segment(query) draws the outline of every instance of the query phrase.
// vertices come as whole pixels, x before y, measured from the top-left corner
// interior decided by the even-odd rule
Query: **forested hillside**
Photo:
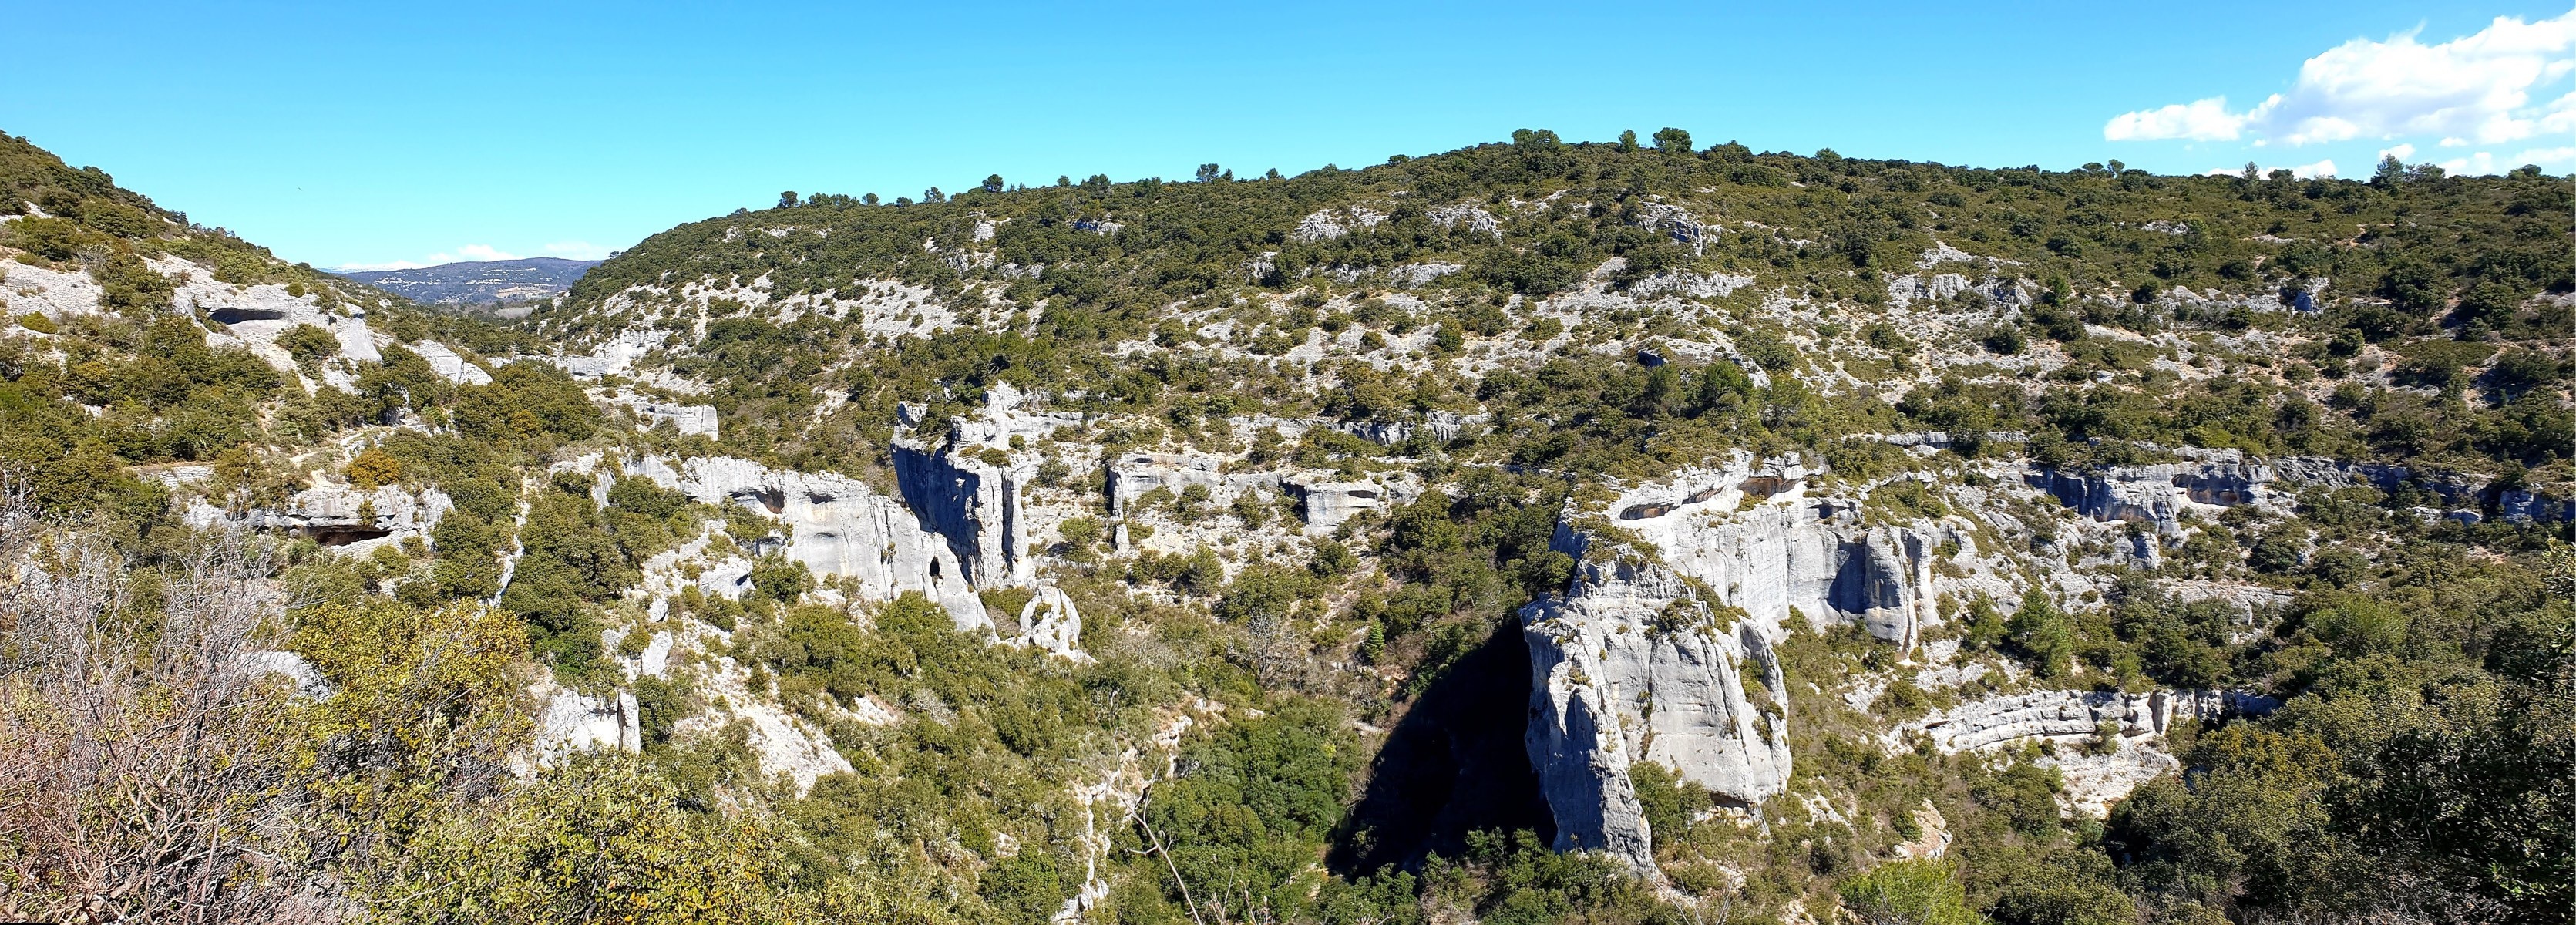
[[[563,292],[587,270],[601,261],[541,257],[453,263],[407,269],[342,271],[337,275],[392,292],[421,303],[454,306],[505,306],[548,299]]]
[[[1591,144],[1524,129],[1509,142],[1293,176],[1012,182],[898,198],[815,193],[670,229],[598,266],[523,321],[443,316],[193,224],[17,138],[1,146],[0,555],[20,564],[0,590],[0,919],[473,921],[2214,923],[2295,920],[2567,922],[2576,903],[2576,330],[2576,182],[2530,169],[2472,178],[2390,161],[2370,181],[1983,168],[1753,151],[1671,130]]]

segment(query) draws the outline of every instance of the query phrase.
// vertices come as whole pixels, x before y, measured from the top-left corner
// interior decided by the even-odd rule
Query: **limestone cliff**
[[[342,485],[326,484],[294,493],[280,509],[252,508],[233,510],[215,506],[202,498],[193,499],[181,518],[192,526],[207,527],[229,524],[260,530],[286,532],[310,538],[353,554],[365,554],[379,545],[427,535],[454,505],[448,495],[435,487],[411,490],[393,484],[366,491]]]
[[[1972,523],[1959,516],[1894,522],[1882,513],[1864,516],[1868,492],[1886,487],[1862,487],[1859,497],[1809,497],[1807,484],[1818,475],[1792,459],[1762,461],[1740,452],[1716,468],[1685,470],[1669,481],[1630,488],[1602,502],[1569,506],[1552,545],[1580,563],[1565,594],[1536,602],[1522,613],[1531,660],[1534,699],[1525,743],[1558,828],[1558,848],[1607,850],[1650,872],[1653,846],[1626,768],[1650,760],[1734,803],[1751,807],[1786,791],[1791,764],[1783,680],[1772,652],[1798,617],[1812,628],[1851,623],[1907,653],[1938,620],[1941,592],[2009,592],[2011,585],[1995,563],[1975,555]],[[1933,564],[1946,552],[1952,561],[1937,574]]]
[[[1628,774],[1632,762],[1655,761],[1731,800],[1751,805],[1783,791],[1791,768],[1779,668],[1760,629],[1731,608],[1714,606],[1675,571],[1625,547],[1586,555],[1565,595],[1537,601],[1522,612],[1533,677],[1532,716],[1524,741],[1557,827],[1558,850],[1605,850],[1644,872],[1655,872],[1651,837]],[[1573,532],[1560,530],[1560,545],[1581,553]]]
[[[1944,754],[1995,749],[2036,741],[2052,746],[2038,762],[2059,772],[2064,784],[2059,800],[2071,811],[2098,818],[2144,783],[2181,767],[2164,738],[2179,721],[2211,721],[2271,713],[2280,703],[2268,696],[2238,690],[2157,690],[2138,693],[2048,690],[1988,696],[1897,727],[1883,741],[1890,752],[1904,750],[1918,735]]]
[[[1987,748],[2031,738],[2094,735],[2103,723],[2116,723],[2122,735],[2166,735],[2175,722],[2187,719],[2207,721],[2230,716],[2267,714],[2279,705],[2272,697],[2236,690],[2158,690],[2140,693],[2051,690],[1995,696],[1971,702],[1901,726],[1894,735],[1921,733],[1945,754]]]
[[[856,481],[836,474],[771,470],[753,461],[727,457],[691,458],[675,464],[655,456],[626,463],[626,475],[644,477],[710,504],[740,504],[784,521],[789,534],[782,552],[817,575],[854,579],[863,598],[885,600],[915,590],[947,609],[960,630],[989,630],[991,622],[969,581],[967,569],[938,534],[932,533],[900,503]]]
[[[955,420],[943,443],[905,437],[895,441],[892,454],[901,494],[925,527],[944,537],[965,569],[964,577],[978,588],[1025,586],[1034,581],[1036,561],[1030,556],[1031,527],[1023,505],[1023,493],[1035,479],[1040,463],[1035,455],[1020,451],[1030,441],[1045,439],[1060,427],[1080,423],[1080,415],[1025,411],[1021,394],[1006,383],[991,388],[981,415]]]
[[[1371,478],[1347,478],[1329,471],[1278,471],[1226,472],[1221,459],[1203,454],[1122,453],[1107,463],[1106,473],[1111,513],[1125,515],[1136,500],[1160,488],[1177,494],[1195,486],[1207,489],[1212,495],[1230,497],[1258,489],[1284,492],[1297,499],[1304,533],[1316,536],[1329,535],[1356,515],[1406,503],[1421,493],[1419,479],[1403,473],[1381,474]]]
[[[1921,627],[1939,621],[1931,595],[1931,561],[1944,528],[1934,524],[1867,525],[1857,498],[1807,496],[1807,483],[1812,473],[1793,460],[1755,461],[1739,452],[1723,467],[1682,471],[1670,481],[1628,490],[1606,507],[1607,523],[1652,545],[1677,574],[1703,582],[1718,596],[1714,602],[1742,610],[1770,641],[1778,641],[1791,614],[1803,615],[1812,626],[1859,621],[1876,637],[1910,650],[1920,638]]]

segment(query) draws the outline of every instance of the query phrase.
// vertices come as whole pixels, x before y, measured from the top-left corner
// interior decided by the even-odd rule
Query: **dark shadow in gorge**
[[[1371,766],[1363,795],[1337,832],[1326,862],[1334,873],[1348,878],[1390,865],[1417,867],[1429,854],[1460,855],[1465,834],[1482,829],[1530,830],[1552,841],[1553,823],[1524,750],[1523,735],[1530,713],[1531,678],[1526,646],[1517,620],[1505,620],[1485,642],[1450,666],[1397,722]]]

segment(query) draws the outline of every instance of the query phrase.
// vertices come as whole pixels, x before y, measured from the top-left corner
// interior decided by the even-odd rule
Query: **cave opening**
[[[321,545],[328,547],[346,546],[353,543],[381,538],[391,534],[392,530],[369,527],[353,527],[311,527],[305,532]]]
[[[289,316],[286,311],[274,309],[226,306],[209,310],[208,316],[219,323],[230,325],[251,321],[283,320]]]
[[[1554,824],[1524,747],[1531,688],[1528,650],[1517,618],[1497,620],[1490,637],[1437,678],[1395,723],[1368,770],[1362,795],[1336,833],[1326,861],[1332,872],[1349,878],[1392,866],[1415,870],[1433,853],[1451,857],[1463,853],[1467,834],[1480,830],[1533,831],[1544,842],[1554,839]]]

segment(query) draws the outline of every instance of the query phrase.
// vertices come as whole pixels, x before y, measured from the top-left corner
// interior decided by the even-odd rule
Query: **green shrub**
[[[1982,925],[1983,919],[1966,904],[1964,890],[1946,864],[1933,860],[1909,860],[1886,862],[1845,883],[1840,891],[1845,907],[1866,925]]]

